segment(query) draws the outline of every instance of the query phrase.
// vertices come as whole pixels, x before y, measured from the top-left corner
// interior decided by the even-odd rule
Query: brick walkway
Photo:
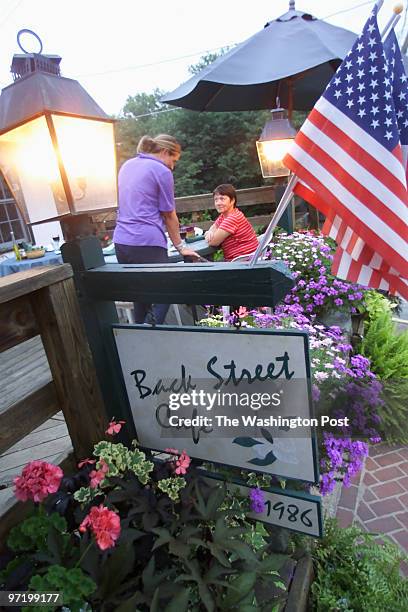
[[[394,447],[383,444],[370,447],[370,453],[365,462],[365,466],[358,476],[352,481],[352,485],[348,489],[343,486],[337,509],[337,516],[339,524],[344,527],[349,526],[353,521],[369,532],[386,534],[392,540],[399,545],[404,552],[408,554],[408,447]],[[404,564],[403,571],[408,577],[408,565]]]

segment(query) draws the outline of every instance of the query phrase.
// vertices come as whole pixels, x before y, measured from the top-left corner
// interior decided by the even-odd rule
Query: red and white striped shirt
[[[236,208],[225,217],[223,213],[216,219],[215,224],[216,228],[228,232],[230,235],[222,242],[221,247],[223,251],[225,260],[230,261],[239,256],[254,253],[258,246],[258,240],[254,231],[251,225],[244,215],[239,209]]]

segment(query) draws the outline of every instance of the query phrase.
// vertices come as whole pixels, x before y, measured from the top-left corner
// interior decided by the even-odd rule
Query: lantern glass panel
[[[269,178],[273,177],[286,176],[290,173],[289,169],[284,166],[282,161],[284,157],[293,143],[293,138],[288,139],[264,141],[257,141],[257,150],[262,172],[263,178]]]
[[[74,214],[109,209],[117,206],[117,193],[116,170],[115,148],[113,124],[108,122],[58,115],[52,115],[52,119],[55,129],[61,159],[64,166],[73,199],[72,206]]]
[[[56,157],[47,125],[46,118],[42,116],[13,129],[0,135],[0,167],[26,222],[32,224],[59,217],[69,213],[69,207],[63,187]]]

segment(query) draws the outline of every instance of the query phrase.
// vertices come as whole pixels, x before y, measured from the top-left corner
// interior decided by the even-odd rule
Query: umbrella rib
[[[202,111],[206,111],[207,109],[210,105],[218,96],[224,88],[225,86],[225,84],[218,84],[222,86],[214,93],[214,94],[205,105]]]

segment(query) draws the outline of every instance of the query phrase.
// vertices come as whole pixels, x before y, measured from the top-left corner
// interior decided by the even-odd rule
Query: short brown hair
[[[219,194],[228,196],[229,198],[234,200],[234,207],[238,206],[237,205],[237,193],[233,185],[231,184],[221,184],[214,189],[213,194],[214,195]]]
[[[163,150],[167,151],[172,155],[176,155],[181,153],[181,147],[177,140],[172,136],[165,134],[159,134],[153,138],[148,135],[143,136],[140,140],[137,147],[137,153],[158,153]]]

